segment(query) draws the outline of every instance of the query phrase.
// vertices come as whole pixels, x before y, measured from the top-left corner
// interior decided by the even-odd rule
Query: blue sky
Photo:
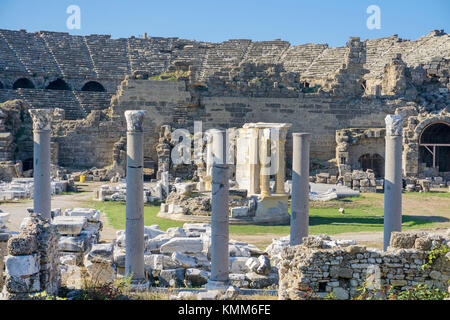
[[[114,38],[144,35],[144,31],[150,36],[173,37],[214,42],[219,42],[235,38],[258,40],[272,40],[278,37],[293,44],[314,43],[327,43],[331,46],[343,46],[350,36],[359,36],[362,40],[382,37],[398,34],[401,38],[414,40],[434,29],[443,29],[450,32],[450,0],[356,0],[352,1],[276,0],[269,1],[261,0],[185,0],[181,1],[167,0],[112,0],[108,1],[102,0],[0,0],[0,28],[13,30],[22,29],[32,32],[42,30],[66,32],[77,35],[98,34],[110,34]],[[81,30],[68,30],[65,22],[69,16],[66,12],[68,5],[78,5],[81,10]],[[365,13],[369,5],[378,5],[381,10],[381,29],[369,30],[366,26],[366,21],[370,14]]]

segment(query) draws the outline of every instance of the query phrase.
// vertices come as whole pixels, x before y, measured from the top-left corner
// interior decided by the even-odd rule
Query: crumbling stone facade
[[[2,299],[11,300],[25,300],[30,299],[30,295],[45,291],[50,295],[56,295],[60,287],[61,277],[59,266],[59,256],[58,245],[59,235],[53,225],[49,221],[36,214],[31,214],[29,219],[24,226],[20,233],[11,237],[8,241],[8,254],[5,258],[6,273],[4,287],[2,293]]]
[[[430,235],[424,232],[393,232],[388,250],[384,252],[380,250],[342,242],[331,241],[328,236],[314,236],[306,237],[301,245],[291,247],[287,246],[282,249],[281,260],[278,264],[280,280],[279,285],[279,299],[304,299],[303,294],[311,291],[323,296],[332,293],[339,299],[349,299],[355,297],[359,294],[358,289],[362,287],[365,281],[375,289],[388,285],[399,288],[409,287],[419,283],[424,283],[432,287],[447,291],[450,277],[450,253],[440,255],[433,263],[422,270],[421,266],[427,262],[429,250],[442,244],[449,246],[450,236]]]
[[[400,107],[409,106],[419,113],[448,113],[449,68],[450,36],[438,29],[414,41],[403,40],[395,36],[365,41],[353,36],[344,47],[331,48],[324,44],[290,45],[287,41],[275,40],[271,41],[231,40],[220,43],[211,43],[172,38],[144,38],[112,39],[107,35],[73,36],[66,33],[46,32],[28,33],[24,31],[0,30],[0,83],[0,102],[19,98],[31,108],[50,107],[64,109],[64,115],[57,113],[52,130],[52,160],[60,166],[84,168],[115,166],[106,174],[108,181],[121,167],[121,139],[125,137],[123,112],[130,109],[145,109],[149,113],[145,125],[145,160],[157,164],[167,156],[167,141],[159,142],[161,128],[183,128],[193,132],[193,121],[202,121],[203,129],[239,127],[248,122],[292,122],[291,132],[303,131],[312,132],[311,158],[320,161],[336,160],[336,130],[355,128],[362,130],[384,127],[383,118]],[[0,138],[0,146],[11,146],[11,137],[17,138],[17,133],[8,128]],[[30,157],[24,154],[15,154],[9,161],[29,161]],[[288,134],[285,150],[291,150],[292,141]],[[180,174],[187,177],[193,176],[177,167]],[[287,166],[292,155],[287,153]],[[65,54],[69,47],[72,55]],[[415,156],[414,149],[408,157]]]

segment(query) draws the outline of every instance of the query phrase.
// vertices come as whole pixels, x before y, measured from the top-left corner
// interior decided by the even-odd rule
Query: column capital
[[[403,120],[401,116],[402,115],[388,115],[385,117],[386,131],[386,136],[402,136],[403,126]]]
[[[127,124],[127,131],[130,132],[143,132],[143,124],[144,116],[146,112],[146,110],[129,110],[124,112]]]
[[[33,130],[43,130],[50,131],[51,129],[51,122],[53,113],[51,109],[29,109],[29,112],[33,122]]]

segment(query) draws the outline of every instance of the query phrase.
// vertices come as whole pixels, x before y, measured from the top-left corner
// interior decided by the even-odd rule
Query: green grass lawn
[[[383,209],[379,202],[383,195],[381,194],[373,194],[371,195],[363,195],[359,197],[349,198],[325,202],[310,202],[310,222],[309,233],[314,234],[324,233],[327,234],[333,234],[349,232],[370,231],[383,231]],[[86,206],[95,208],[101,211],[105,212],[111,225],[117,229],[125,229],[125,203],[115,202],[105,202],[89,201]],[[242,235],[271,234],[289,234],[289,225],[270,226],[254,225],[230,225],[230,233]],[[146,225],[158,224],[163,231],[170,227],[182,227],[183,222],[173,221],[168,219],[160,218],[156,216],[159,211],[159,206],[154,206],[146,205],[144,208],[144,221]],[[427,219],[405,214],[403,217],[403,229],[424,228],[434,227],[435,224]],[[415,193],[416,197],[425,197],[430,196],[424,193],[422,194]],[[345,208],[345,214],[341,214],[338,210],[341,206]],[[438,195],[448,197],[449,193]],[[409,193],[404,195],[409,198]],[[433,193],[433,197],[438,194]]]

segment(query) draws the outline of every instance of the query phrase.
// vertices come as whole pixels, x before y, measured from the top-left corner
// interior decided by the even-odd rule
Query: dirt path
[[[97,188],[104,183],[93,182],[77,185],[82,192],[60,195],[56,195],[52,196],[51,205],[52,208],[61,208],[62,211],[69,208],[82,207],[85,202],[94,198],[94,193]],[[33,199],[29,200],[23,200],[16,202],[0,203],[0,209],[11,214],[10,217],[10,221],[7,225],[10,231],[18,232],[23,219],[28,216],[27,208],[33,207]],[[102,241],[110,241],[115,238],[116,230],[111,227],[105,214],[102,212],[101,219],[103,226],[100,236]]]

